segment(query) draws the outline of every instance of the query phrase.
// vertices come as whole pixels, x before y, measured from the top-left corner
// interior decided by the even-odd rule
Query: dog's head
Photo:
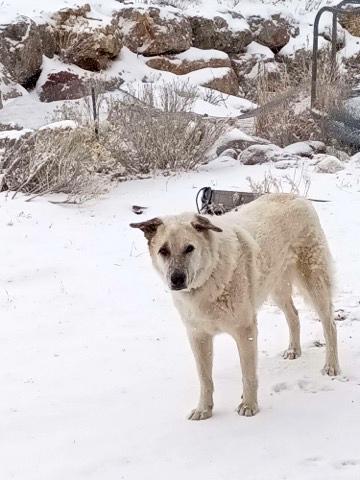
[[[189,290],[200,287],[209,277],[213,269],[216,254],[213,245],[215,232],[222,232],[222,229],[213,224],[208,218],[199,215],[183,214],[184,215],[173,216],[162,218],[156,218],[143,222],[130,224],[131,227],[141,229],[147,239],[152,262],[154,266],[171,290]]]

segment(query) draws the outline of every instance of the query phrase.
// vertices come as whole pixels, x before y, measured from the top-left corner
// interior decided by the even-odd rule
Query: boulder
[[[238,160],[242,163],[246,165],[250,165],[261,164],[272,161],[273,162],[282,162],[286,161],[297,162],[300,158],[299,156],[289,153],[285,152],[284,149],[272,144],[266,145],[262,145],[256,144],[250,146],[239,154]]]
[[[230,59],[226,53],[215,50],[201,50],[193,47],[183,53],[171,55],[153,57],[147,60],[146,63],[149,67],[159,70],[166,71],[179,75],[183,75],[199,69],[206,68],[231,67],[231,63]]]
[[[20,85],[15,82],[12,78],[10,74],[4,65],[0,64],[0,110],[2,107],[3,102],[13,98],[27,94],[27,91]]]
[[[153,7],[147,8],[143,7],[129,7],[117,11],[114,17],[121,31],[123,39],[124,45],[134,52],[149,56],[167,53],[178,53],[189,49],[192,44],[192,34],[191,25],[188,19],[175,10],[171,11]]]
[[[313,158],[314,154],[321,153],[325,153],[327,148],[323,142],[319,141],[313,141],[309,140],[309,141],[296,142],[285,147],[284,146],[284,151],[303,157]]]
[[[94,85],[97,92],[101,93],[118,89],[123,82],[122,77],[106,78],[97,78],[96,76],[86,75],[82,75],[73,71],[64,69],[56,71],[52,71],[43,79],[41,79],[37,88],[40,100],[43,102],[50,102],[62,100],[69,100],[78,99],[90,94],[91,92],[91,86]]]
[[[325,153],[333,156],[340,160],[342,162],[346,162],[350,161],[351,157],[345,152],[341,150],[339,150],[332,146],[327,146],[324,152]]]
[[[287,44],[292,36],[298,35],[299,29],[287,18],[279,14],[274,14],[269,18],[265,19],[259,15],[249,16],[247,20],[255,40],[259,43],[270,48],[273,51],[277,52]]]
[[[240,53],[251,43],[253,37],[248,24],[242,15],[233,11],[218,12],[213,18],[208,18],[201,16],[194,16],[188,17],[191,23],[193,38],[193,45],[198,48],[205,49],[215,49],[223,51],[227,53]]]
[[[256,137],[250,137],[247,139],[239,138],[241,139],[232,139],[234,138],[227,139],[225,134],[225,141],[221,142],[221,145],[217,147],[216,151],[216,155],[218,156],[222,155],[223,152],[227,150],[234,150],[238,154],[252,145],[268,145],[271,143],[267,140]]]
[[[44,55],[49,58],[53,58],[55,54],[60,54],[60,47],[57,43],[55,34],[55,30],[53,25],[46,23],[38,25],[38,30],[41,40],[42,46],[42,50]]]
[[[54,24],[53,31],[56,46],[55,51],[58,51],[61,57],[65,62],[74,64],[86,70],[95,71],[99,71],[105,69],[111,60],[115,58],[120,52],[122,45],[119,27],[114,21],[108,22],[102,19],[97,19],[87,16],[91,9],[89,5],[85,5],[76,9],[68,8],[61,10],[53,15]]]
[[[9,72],[13,80],[26,88],[32,88],[35,84],[41,70],[42,60],[42,44],[39,32],[37,26],[34,21],[27,17],[21,16],[16,19],[13,23],[2,25],[0,27],[0,57],[1,61]]]
[[[314,161],[316,161],[315,171],[319,173],[324,173],[333,174],[338,172],[344,169],[344,167],[342,163],[339,159],[334,156],[326,154],[318,154],[314,156]]]
[[[237,76],[232,68],[219,68],[213,71],[214,76],[212,80],[202,83],[203,86],[219,91],[226,94],[236,96],[239,91],[239,85]]]

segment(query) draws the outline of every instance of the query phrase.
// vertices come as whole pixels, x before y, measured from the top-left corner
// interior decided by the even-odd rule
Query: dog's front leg
[[[240,357],[242,373],[243,390],[242,401],[237,409],[238,415],[248,416],[252,416],[256,414],[258,410],[257,397],[257,329],[256,318],[251,323],[238,327],[234,335],[237,345]]]
[[[188,418],[192,420],[201,420],[206,419],[212,416],[213,400],[213,389],[212,373],[213,351],[213,337],[205,333],[196,331],[193,329],[188,329],[188,335],[193,353],[195,358],[198,373],[200,382],[200,396],[198,406],[190,414]]]

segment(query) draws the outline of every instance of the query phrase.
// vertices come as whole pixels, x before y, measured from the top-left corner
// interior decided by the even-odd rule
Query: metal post
[[[98,125],[98,115],[96,103],[96,98],[95,89],[92,85],[91,89],[92,105],[93,111],[94,127],[96,138],[100,137],[99,136]]]

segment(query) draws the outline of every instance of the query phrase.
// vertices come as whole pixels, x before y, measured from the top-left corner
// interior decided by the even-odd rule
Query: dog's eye
[[[188,254],[194,251],[195,247],[194,246],[190,244],[190,245],[187,246],[184,251],[185,254]]]
[[[169,251],[168,247],[164,246],[159,249],[159,254],[165,257],[166,257],[170,255],[170,251]]]

